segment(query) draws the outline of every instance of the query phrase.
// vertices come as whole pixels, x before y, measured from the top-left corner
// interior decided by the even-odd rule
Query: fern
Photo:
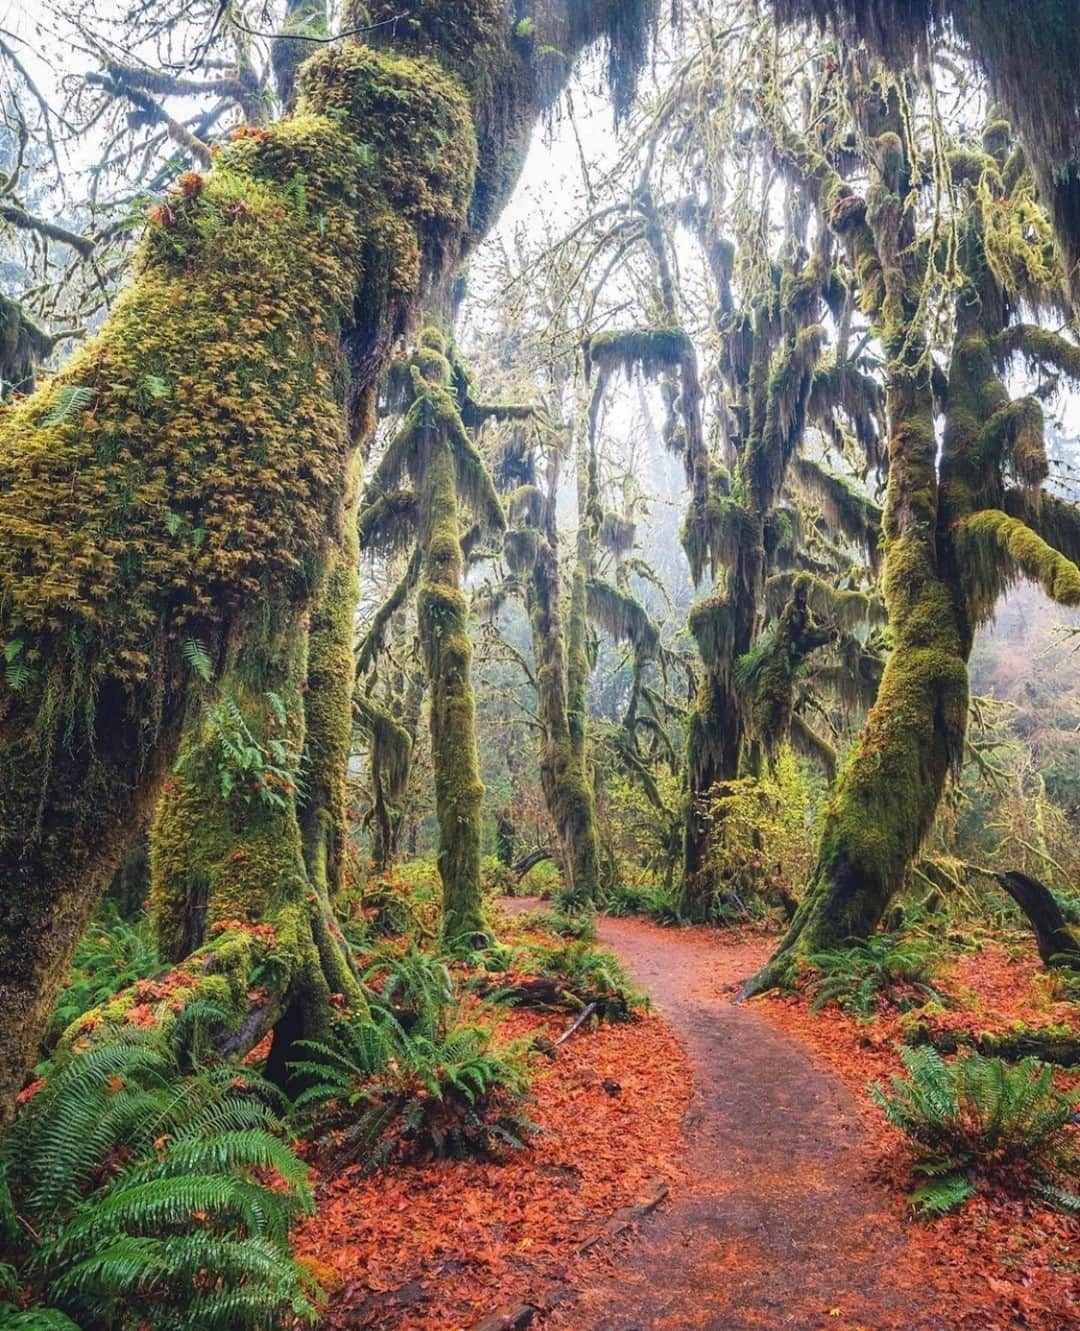
[[[0,1331],[81,1331],[80,1327],[65,1314],[57,1309],[37,1307],[20,1311],[10,1305],[0,1305]]]
[[[66,385],[58,391],[55,406],[42,421],[42,425],[46,427],[57,425],[73,415],[86,409],[94,399],[94,390],[88,386],[78,385]]]
[[[647,998],[633,987],[622,965],[614,954],[593,946],[583,939],[552,948],[535,948],[528,962],[528,971],[555,980],[563,1004],[571,1010],[582,1011],[591,1005],[600,1020],[623,1021],[632,1019],[636,1011],[649,1005]],[[515,1001],[515,991],[511,987],[503,995],[511,1001]]]
[[[942,1002],[942,996],[931,984],[935,962],[934,951],[930,941],[881,933],[864,940],[853,940],[847,947],[811,955],[806,961],[816,972],[807,989],[813,996],[811,1010],[816,1012],[830,1002],[835,1002],[846,1011],[862,1017],[871,1017],[881,1001],[904,1012],[930,1001]]]
[[[969,1054],[947,1063],[929,1046],[905,1049],[902,1055],[906,1077],[893,1077],[891,1093],[876,1084],[870,1087],[871,1095],[890,1121],[916,1145],[920,1157],[916,1169],[932,1179],[911,1195],[913,1204],[926,1211],[950,1210],[985,1183],[1000,1186],[1021,1183],[1025,1190],[1056,1209],[1072,1210],[1080,1201],[1065,1184],[1078,1167],[1066,1130],[1072,1115],[1071,1098],[1055,1090],[1052,1068],[1028,1058],[1013,1066],[1001,1059]]]
[[[33,671],[26,656],[26,644],[20,639],[10,639],[4,644],[3,653],[6,682],[11,691],[17,693],[23,691],[33,677]]]
[[[250,1070],[224,1064],[188,1067],[182,1042],[169,1042],[159,1033],[139,1030],[67,1059],[24,1108],[5,1144],[3,1174],[22,1232],[36,1235],[35,1249],[27,1251],[19,1277],[35,1296],[34,1321],[0,1320],[0,1327],[66,1327],[65,1317],[115,1331],[168,1331],[213,1325],[267,1331],[317,1319],[317,1293],[308,1274],[293,1261],[287,1244],[290,1224],[313,1207],[306,1167],[282,1140],[283,1126],[272,1105],[281,1095]]]
[[[955,1209],[974,1194],[975,1190],[967,1179],[957,1174],[950,1174],[944,1177],[934,1179],[915,1190],[909,1197],[910,1204],[921,1214],[934,1215],[944,1214]]]
[[[185,664],[204,682],[210,682],[213,677],[213,665],[210,657],[205,647],[201,641],[193,637],[185,640],[182,647],[182,654]]]
[[[66,984],[59,994],[51,1019],[47,1043],[53,1044],[66,1029],[86,1013],[99,1006],[121,989],[159,973],[162,968],[151,934],[143,919],[128,922],[120,918],[114,909],[107,908],[89,928],[77,947]]]
[[[529,1088],[522,1050],[514,1046],[498,1047],[488,1028],[457,1022],[443,1009],[427,1010],[428,1021],[407,1031],[390,1010],[375,1008],[373,1014],[342,1023],[331,1042],[299,1042],[308,1057],[292,1066],[293,1075],[307,1084],[294,1102],[320,1150],[330,1155],[336,1168],[357,1158],[371,1171],[397,1158],[481,1155],[497,1157],[520,1146],[535,1128],[522,1108]]]

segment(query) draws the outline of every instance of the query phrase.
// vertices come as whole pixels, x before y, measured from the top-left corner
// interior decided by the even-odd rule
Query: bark
[[[587,752],[587,688],[589,668],[586,632],[588,567],[578,550],[571,592],[569,641],[563,625],[562,596],[554,502],[558,487],[558,457],[552,461],[545,494],[536,486],[519,493],[517,504],[526,523],[521,533],[522,548],[515,553],[513,537],[507,543],[511,565],[526,582],[526,598],[536,670],[537,712],[543,731],[540,760],[541,788],[558,836],[566,896],[573,901],[593,902],[599,893],[599,852],[592,785]],[[535,525],[524,515],[534,508]]]
[[[592,669],[588,638],[588,583],[593,569],[595,525],[599,519],[596,491],[595,454],[579,443],[577,473],[579,514],[569,608],[566,681],[566,739],[555,751],[551,779],[569,862],[564,897],[569,904],[583,904],[596,900],[600,886],[600,853],[596,826],[592,767],[589,756],[588,723],[588,687]]]

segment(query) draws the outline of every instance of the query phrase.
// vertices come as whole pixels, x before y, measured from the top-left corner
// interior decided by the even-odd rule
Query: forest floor
[[[1080,1225],[1010,1198],[974,1199],[956,1216],[916,1222],[906,1203],[911,1157],[865,1094],[866,1081],[898,1070],[899,1027],[890,1019],[861,1023],[831,1007],[811,1017],[805,995],[735,1004],[735,988],[766,958],[774,940],[759,933],[665,928],[636,919],[603,919],[598,941],[615,951],[657,1009],[640,1023],[581,1029],[537,1079],[534,1117],[544,1130],[531,1149],[504,1163],[428,1164],[373,1177],[347,1173],[324,1185],[319,1217],[301,1234],[300,1249],[334,1290],[328,1331],[472,1331],[492,1311],[532,1303],[550,1331],[760,1331],[765,1328],[832,1331],[1063,1331],[1080,1326]],[[961,957],[954,983],[976,1020],[983,1004],[1005,1023],[1021,1014],[1037,968],[1032,960],[991,951],[974,961]],[[505,1035],[558,1034],[567,1020],[514,1011],[506,1019]],[[627,1235],[625,1221],[634,1202],[657,1196],[659,1182],[671,1188],[669,1200]],[[534,903],[513,902],[514,914]]]

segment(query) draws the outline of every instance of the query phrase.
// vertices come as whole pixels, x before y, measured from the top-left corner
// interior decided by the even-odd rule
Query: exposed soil
[[[755,971],[769,950],[770,941],[750,938],[740,943],[702,930],[674,931],[636,920],[604,920],[599,941],[615,950],[687,1046],[697,1085],[687,1125],[688,1178],[665,1209],[648,1221],[617,1269],[581,1286],[573,1303],[553,1311],[543,1325],[580,1331],[758,1331],[761,1327],[933,1331],[950,1327],[947,1296],[911,1260],[899,1199],[873,1176],[875,1155],[866,1122],[849,1091],[802,1047],[766,1022],[754,1006],[731,1001],[737,983]],[[1013,1323],[997,1321],[989,1298],[984,1326],[989,1329]]]

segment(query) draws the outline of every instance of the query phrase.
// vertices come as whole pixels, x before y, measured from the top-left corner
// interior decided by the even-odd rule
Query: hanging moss
[[[734,670],[734,678],[750,721],[751,733],[771,757],[788,737],[794,701],[794,681],[808,655],[832,639],[832,631],[816,622],[810,606],[812,594],[822,597],[822,589],[832,590],[804,572],[793,579],[790,599],[782,611],[749,652],[738,658]]]
[[[360,548],[365,551],[376,549],[388,554],[399,553],[412,547],[418,517],[417,496],[410,490],[396,490],[390,493],[369,495],[358,516],[358,532]]]
[[[411,768],[413,738],[409,731],[369,694],[357,695],[355,706],[359,727],[369,740],[373,795],[372,824],[372,859],[376,872],[383,872],[389,867],[393,854],[395,839],[394,831],[397,808],[405,793]]]
[[[838,590],[835,586],[821,578],[805,572],[797,574],[787,572],[774,575],[766,582],[765,609],[770,620],[779,618],[798,587],[813,615],[840,628],[848,630],[886,624],[887,618],[884,604],[878,596],[858,590]]]
[[[1014,355],[1021,354],[1032,368],[1049,366],[1059,371],[1073,383],[1080,383],[1080,346],[1058,333],[1031,324],[1015,323],[1000,331],[991,341],[991,349],[1002,368]]]
[[[631,520],[613,512],[605,512],[598,533],[599,544],[621,559],[633,549],[636,533],[636,524]]]
[[[784,21],[803,21],[809,17],[840,27],[897,65],[909,66],[925,59],[930,43],[951,23],[988,72],[995,97],[1005,105],[1020,130],[1038,174],[1041,192],[1048,201],[1067,259],[1067,268],[1075,275],[1080,257],[1080,157],[1075,146],[1080,139],[1080,103],[1071,71],[1080,63],[1080,39],[1074,10],[1068,0],[1030,0],[1021,7],[1004,0],[814,0],[809,4],[788,0],[774,0],[777,13]]]
[[[1011,516],[1021,520],[1055,550],[1074,563],[1080,564],[1080,509],[1074,504],[1045,493],[1032,494],[1028,491],[1006,491],[1004,498],[1005,510]]]
[[[594,369],[610,372],[621,368],[628,377],[639,370],[646,379],[655,379],[665,371],[679,370],[693,353],[692,344],[682,328],[654,328],[607,332],[594,335],[587,344],[585,362],[587,378],[591,378]]]
[[[761,535],[753,517],[743,505],[733,498],[710,496],[704,504],[690,503],[680,535],[695,581],[699,581],[708,568],[714,577],[719,568],[726,567],[737,571],[745,568],[755,549],[760,549]]]
[[[842,478],[831,474],[813,460],[797,457],[791,463],[791,478],[796,490],[821,511],[831,529],[840,533],[852,543],[865,551],[869,562],[876,567],[880,559],[881,509]]]
[[[691,608],[688,624],[702,658],[711,673],[725,678],[733,660],[734,638],[734,619],[730,602],[725,594],[718,594],[698,602]]]
[[[655,655],[659,642],[659,633],[644,607],[635,598],[604,580],[594,577],[587,580],[587,600],[589,617],[616,641],[632,643],[646,658]]]
[[[767,568],[790,569],[797,565],[803,553],[806,536],[800,514],[796,508],[784,506],[770,513],[763,524],[763,540]]]
[[[795,711],[790,718],[789,738],[793,748],[804,756],[817,763],[830,783],[835,779],[839,765],[839,757],[834,746],[821,736],[799,713]]]
[[[0,293],[0,398],[7,398],[12,392],[25,394],[33,390],[36,368],[49,356],[56,346],[57,338],[47,333],[32,322],[18,303]]]
[[[820,325],[814,324],[800,330],[793,340],[778,348],[773,356],[769,374],[766,415],[761,430],[752,436],[744,464],[750,503],[755,512],[764,514],[771,510],[779,499],[787,467],[802,436],[814,373],[824,342],[824,331]]]

